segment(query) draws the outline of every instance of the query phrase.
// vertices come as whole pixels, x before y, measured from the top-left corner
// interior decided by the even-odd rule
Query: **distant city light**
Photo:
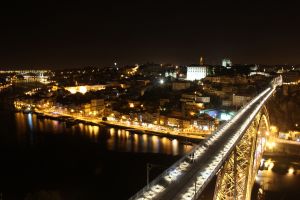
[[[80,86],[79,88],[79,92],[83,94],[85,94],[87,92],[87,88],[84,86]]]
[[[295,171],[293,167],[290,167],[288,170],[288,174],[291,175],[295,172],[293,171]]]
[[[221,113],[220,119],[226,121],[230,120],[232,117],[232,115],[225,113]]]
[[[69,88],[70,93],[75,94],[76,93],[76,89],[75,88],[71,88],[70,90]]]
[[[160,81],[160,84],[164,84],[164,79],[160,79],[159,83]]]
[[[132,108],[134,108],[134,103],[129,103],[129,107]]]
[[[222,66],[230,69],[232,65],[232,63],[230,59],[225,58],[225,59],[222,60]]]
[[[276,126],[272,125],[270,127],[270,132],[273,133],[277,133],[278,132],[278,128]]]
[[[271,162],[268,167],[268,171],[272,170],[274,166],[274,164],[275,163]]]
[[[272,150],[273,149],[276,147],[276,143],[274,142],[269,142],[269,140],[266,144],[267,147]]]

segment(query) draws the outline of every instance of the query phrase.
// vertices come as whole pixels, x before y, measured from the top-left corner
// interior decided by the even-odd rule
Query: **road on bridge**
[[[153,199],[174,200],[179,199],[192,200],[200,194],[215,175],[229,156],[232,151],[243,135],[245,131],[269,97],[274,92],[275,88],[269,87],[258,95],[237,113],[234,118],[222,126],[208,138],[195,147],[192,151],[173,165],[135,195],[130,199],[137,199],[141,200],[145,199]]]

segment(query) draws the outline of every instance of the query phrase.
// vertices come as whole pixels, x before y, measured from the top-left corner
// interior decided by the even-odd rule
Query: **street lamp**
[[[147,172],[147,186],[149,189],[149,178],[150,170],[154,167],[163,167],[160,165],[148,163],[146,164]]]

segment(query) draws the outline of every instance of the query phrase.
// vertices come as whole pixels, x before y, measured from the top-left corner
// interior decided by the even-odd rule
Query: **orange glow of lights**
[[[294,174],[295,171],[293,167],[290,167],[288,170],[288,175],[290,175]]]
[[[87,92],[87,88],[84,86],[80,86],[79,88],[79,92],[83,94],[85,94]]]
[[[129,103],[129,107],[132,108],[134,108],[134,103]]]
[[[274,141],[270,142],[272,141],[267,141],[266,145],[268,149],[272,149],[271,150],[275,148],[276,147],[276,143]]]

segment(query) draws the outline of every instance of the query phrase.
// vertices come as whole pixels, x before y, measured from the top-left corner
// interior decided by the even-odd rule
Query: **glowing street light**
[[[87,88],[84,86],[80,86],[79,88],[79,92],[83,94],[85,94],[87,92]]]
[[[129,107],[132,108],[134,108],[134,103],[129,103]]]
[[[290,167],[288,170],[288,175],[292,175],[294,172],[295,171],[293,167]]]
[[[273,133],[277,133],[278,132],[278,128],[277,127],[272,125],[271,127],[270,125],[270,132]]]

